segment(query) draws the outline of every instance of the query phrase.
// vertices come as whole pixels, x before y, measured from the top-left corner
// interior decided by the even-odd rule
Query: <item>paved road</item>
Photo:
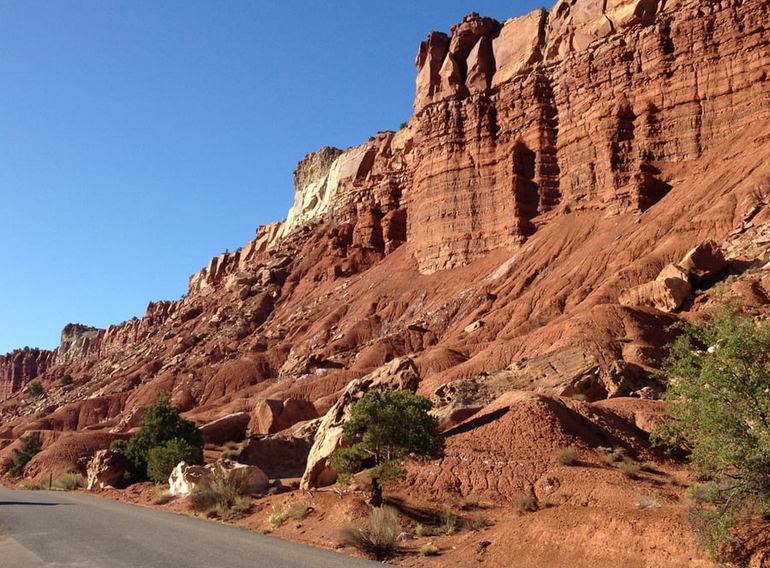
[[[377,565],[330,551],[289,542],[237,528],[75,493],[36,491],[18,491],[0,488],[0,567],[5,568],[39,568],[43,567],[92,568],[287,568],[292,567],[315,568],[351,568]]]

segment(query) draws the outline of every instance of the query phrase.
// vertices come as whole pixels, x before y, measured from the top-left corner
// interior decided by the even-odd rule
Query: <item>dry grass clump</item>
[[[480,505],[480,499],[479,495],[471,493],[465,497],[460,505],[460,508],[465,511],[468,511],[478,509]]]
[[[222,471],[214,470],[211,479],[201,481],[193,490],[189,497],[191,506],[194,510],[207,513],[212,512],[223,518],[234,518],[246,512],[250,507],[250,501],[246,496],[248,492],[249,482],[247,475],[237,471],[228,474]]]
[[[427,543],[420,548],[420,554],[423,556],[436,556],[440,554],[440,549],[432,543]]]
[[[627,477],[631,479],[636,479],[639,475],[641,469],[638,463],[630,459],[624,459],[618,466],[620,471]]]
[[[84,487],[84,480],[79,474],[72,472],[68,472],[63,474],[53,482],[52,487],[57,490],[70,491]]]
[[[538,510],[537,499],[531,493],[517,492],[514,497],[514,505],[517,511],[522,514],[528,512],[534,512]]]
[[[660,499],[658,495],[636,495],[636,502],[637,506],[641,509],[645,509],[658,508],[662,506]]]
[[[386,558],[395,552],[399,535],[401,530],[398,514],[395,509],[386,507],[373,509],[369,514],[366,527],[357,527],[349,523],[345,524],[341,531],[341,539],[343,543],[354,547],[373,556],[378,559]]]
[[[173,500],[174,496],[166,489],[162,485],[155,488],[154,494],[152,500],[153,504],[159,505],[163,505]]]
[[[597,450],[601,455],[604,462],[609,464],[618,462],[622,461],[625,457],[625,450],[622,448],[598,447]]]
[[[563,465],[568,466],[573,466],[579,463],[577,448],[570,446],[569,447],[561,448],[556,451],[556,457],[558,462]]]
[[[451,511],[447,510],[442,510],[439,515],[439,522],[440,532],[447,535],[452,535],[457,531],[458,525],[458,519]]]

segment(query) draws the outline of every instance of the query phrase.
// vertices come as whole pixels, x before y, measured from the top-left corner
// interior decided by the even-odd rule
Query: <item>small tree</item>
[[[74,381],[73,377],[68,374],[66,374],[61,377],[60,382],[60,386],[65,387],[71,385]]]
[[[202,455],[203,441],[202,434],[194,423],[181,417],[178,410],[170,405],[170,394],[162,393],[157,401],[147,407],[138,432],[127,441],[123,440],[117,440],[111,444],[111,450],[124,455],[132,465],[128,478],[139,479],[146,479],[148,475],[147,466],[150,452],[153,448],[160,447],[170,440],[184,441],[191,446],[200,449],[199,453],[190,450],[188,463],[198,465],[203,463]]]
[[[202,447],[191,444],[185,440],[175,439],[167,441],[162,445],[151,448],[148,453],[147,466],[148,478],[157,483],[163,483],[167,481],[172,471],[180,462],[184,461],[190,464],[199,464],[203,463],[203,456]]]
[[[432,404],[429,399],[404,390],[382,392],[369,390],[361,400],[352,405],[350,417],[343,426],[344,441],[352,445],[335,450],[330,459],[330,466],[346,477],[370,467],[371,494],[371,504],[379,508],[382,504],[382,485],[404,478],[403,461],[409,454],[434,459],[443,456],[444,439],[437,432],[438,420],[429,414]]]
[[[15,477],[23,476],[27,464],[34,456],[42,450],[42,441],[39,433],[35,432],[21,438],[21,448],[12,450],[12,466],[9,470],[10,474]]]
[[[42,385],[39,381],[30,382],[27,388],[27,391],[31,396],[38,397],[44,394],[44,389]]]
[[[767,321],[757,325],[751,317],[739,314],[735,306],[728,305],[715,311],[707,323],[683,326],[685,331],[673,344],[663,370],[670,380],[665,398],[671,402],[668,419],[654,434],[655,440],[675,447],[682,446],[691,452],[690,457],[696,471],[703,478],[710,480],[707,504],[700,500],[691,515],[699,532],[704,536],[712,554],[718,555],[723,545],[732,539],[730,532],[740,512],[766,512],[770,503],[770,325]]]

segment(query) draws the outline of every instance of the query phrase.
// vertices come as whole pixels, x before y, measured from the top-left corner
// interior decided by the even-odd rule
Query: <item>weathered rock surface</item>
[[[107,449],[103,449],[96,452],[94,456],[88,464],[86,471],[86,485],[88,490],[99,489],[110,487],[120,487],[125,480],[124,475],[127,470],[127,464],[124,457]]]
[[[649,282],[624,291],[619,295],[619,304],[629,306],[650,306],[665,312],[673,312],[679,309],[692,292],[689,282],[680,278],[664,278]]]
[[[728,265],[720,246],[713,239],[699,245],[688,252],[680,262],[680,266],[690,274],[694,278],[700,280],[711,278],[723,271]]]
[[[247,428],[250,418],[249,414],[244,412],[240,412],[227,415],[200,426],[200,430],[205,443],[220,444],[230,441],[237,441],[241,440],[245,437]]]
[[[46,350],[25,348],[0,356],[0,398],[6,398],[19,391],[30,381],[44,372],[53,364],[55,357],[54,353]]]
[[[273,434],[286,429],[300,422],[313,419],[318,417],[318,413],[312,403],[304,399],[290,398],[283,401],[269,399],[258,402],[251,414],[248,424],[248,431],[255,434]]]

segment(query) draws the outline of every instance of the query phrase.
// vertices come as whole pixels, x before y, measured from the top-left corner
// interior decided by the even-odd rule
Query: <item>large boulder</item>
[[[687,281],[680,278],[665,278],[665,279],[648,282],[623,291],[619,296],[619,304],[627,306],[649,306],[665,312],[673,312],[680,308],[691,292],[691,285]]]
[[[714,277],[724,270],[727,266],[727,262],[720,246],[714,240],[708,240],[694,248],[685,255],[679,264],[684,269],[696,280],[705,280]]]
[[[125,474],[127,470],[128,464],[124,456],[113,452],[107,449],[97,450],[94,456],[88,464],[86,470],[87,486],[87,490],[102,489],[110,487],[120,487],[125,481]]]
[[[350,415],[350,406],[359,400],[370,390],[416,390],[420,381],[419,373],[412,359],[404,356],[393,360],[365,376],[350,382],[338,400],[324,416],[317,430],[314,442],[309,454],[306,467],[300,483],[300,488],[305,490],[332,484],[336,481],[337,473],[328,466],[328,459],[335,450],[341,446],[343,437],[343,425]]]
[[[235,441],[242,440],[245,436],[250,417],[249,413],[243,412],[230,414],[203,425],[200,429],[205,443],[218,444],[222,444],[231,441]]]
[[[257,466],[241,464],[228,459],[221,459],[214,463],[203,466],[190,466],[183,461],[175,467],[169,478],[169,494],[182,496],[189,495],[198,484],[212,480],[215,474],[221,474],[228,478],[235,476],[244,476],[248,481],[247,494],[257,494],[265,492],[269,485],[269,480],[266,474]]]
[[[283,401],[271,399],[258,401],[249,417],[248,428],[250,433],[263,435],[277,433],[301,422],[318,418],[318,413],[313,403],[307,400],[298,398],[290,398]]]
[[[173,469],[169,477],[169,493],[174,496],[185,496],[190,494],[195,486],[199,483],[201,479],[210,477],[211,472],[203,466],[188,465],[186,462],[182,461]]]

